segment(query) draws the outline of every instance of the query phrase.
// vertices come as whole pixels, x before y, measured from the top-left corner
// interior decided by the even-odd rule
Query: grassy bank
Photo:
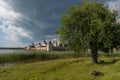
[[[120,78],[120,62],[117,58],[115,63],[111,63],[111,62],[113,59],[108,58],[106,59],[102,58],[103,61],[104,59],[106,63],[104,64],[92,64],[90,58],[70,58],[68,59],[63,59],[55,60],[45,61],[30,63],[19,66],[12,68],[4,69],[0,69],[0,80],[119,80]],[[104,74],[103,76],[99,76],[95,77],[90,75],[90,74],[93,70],[97,70],[103,73]]]
[[[55,59],[68,58],[83,57],[89,57],[92,55],[88,52],[86,52],[76,53],[72,51],[62,51],[64,52],[58,51],[44,52],[34,51],[30,51],[32,52],[23,52],[19,53],[21,52],[17,53],[13,53],[5,54],[0,54],[0,63],[4,64],[5,63],[23,62],[36,61],[51,60]],[[120,53],[99,53],[99,57],[120,57]]]
[[[70,51],[64,52],[54,52],[56,51],[52,52],[42,52],[36,51],[33,51],[29,52],[25,52],[19,53],[21,52],[17,53],[13,53],[5,54],[0,54],[0,63],[7,63],[20,62],[24,62],[35,61],[50,60],[54,59],[67,58],[73,57],[73,53],[75,53]]]

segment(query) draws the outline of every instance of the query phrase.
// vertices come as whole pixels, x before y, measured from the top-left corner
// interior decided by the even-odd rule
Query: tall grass
[[[67,52],[69,51],[65,52],[45,52],[33,51],[31,52],[27,52],[17,53],[13,53],[9,54],[11,53],[7,54],[0,54],[0,63],[4,63],[15,62],[20,62],[29,61],[44,60],[57,59],[61,58],[65,58],[72,57],[73,52]]]
[[[4,63],[19,62],[23,62],[32,61],[47,60],[55,59],[66,58],[82,57],[91,57],[91,53],[90,52],[86,52],[76,53],[72,51],[61,51],[63,52],[59,51],[54,51],[48,52],[42,51],[44,52],[38,51],[32,51],[30,52],[24,52],[18,53],[0,54],[0,63]],[[120,53],[99,53],[99,57],[120,57]]]

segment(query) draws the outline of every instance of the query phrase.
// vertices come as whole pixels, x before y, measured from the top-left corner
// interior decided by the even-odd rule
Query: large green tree
[[[58,31],[58,32],[61,36],[61,40],[65,41],[68,44],[69,48],[77,52],[88,49],[92,49],[91,50],[92,55],[93,63],[98,63],[97,58],[98,54],[98,50],[102,50],[107,49],[111,47],[116,40],[114,39],[115,41],[113,41],[113,33],[113,29],[116,30],[115,27],[117,23],[116,24],[117,11],[113,10],[110,10],[108,6],[106,6],[102,3],[93,1],[91,2],[85,1],[80,4],[71,6],[62,16],[61,19],[61,27]],[[118,37],[116,36],[114,36],[114,37]],[[114,34],[116,34],[115,32]]]

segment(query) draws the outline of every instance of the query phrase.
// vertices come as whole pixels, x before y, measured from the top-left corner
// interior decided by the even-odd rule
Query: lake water
[[[7,54],[11,53],[9,54],[14,53],[18,53],[27,52],[29,51],[22,49],[24,50],[20,49],[0,49],[0,54]]]

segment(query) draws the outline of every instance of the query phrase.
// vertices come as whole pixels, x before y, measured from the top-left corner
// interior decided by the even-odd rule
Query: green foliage
[[[120,46],[120,23],[116,23],[116,25],[115,23],[112,29],[112,48],[119,48]],[[114,29],[114,27],[115,27],[115,28]]]
[[[85,50],[86,48],[90,48],[92,50],[98,51],[98,49],[110,48],[112,46],[113,34],[112,32],[113,28],[117,28],[112,26],[114,26],[113,24],[117,25],[116,24],[116,21],[117,11],[113,10],[110,10],[107,5],[106,7],[103,3],[101,3],[93,1],[91,2],[83,1],[81,4],[72,6],[65,12],[61,18],[61,27],[58,31],[58,35],[59,33],[61,36],[61,40],[62,40],[68,43],[68,46],[73,50],[77,52],[82,51],[80,50]],[[115,31],[117,30],[115,29],[114,29]],[[117,37],[119,36],[114,36]]]

